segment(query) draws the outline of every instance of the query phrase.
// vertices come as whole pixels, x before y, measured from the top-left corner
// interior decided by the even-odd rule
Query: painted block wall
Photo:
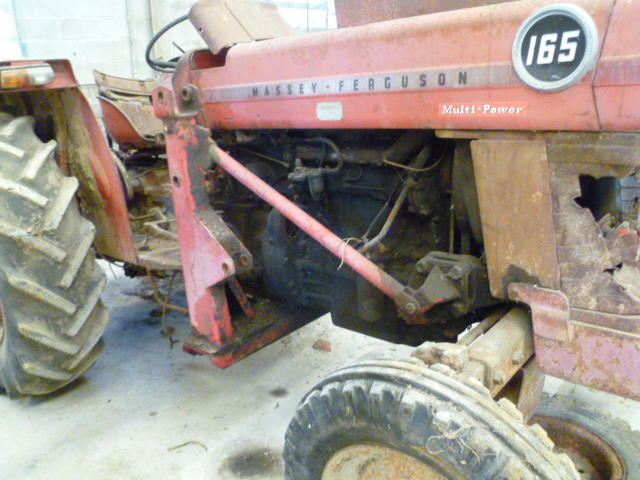
[[[91,97],[95,91],[92,70],[96,69],[105,73],[123,77],[145,79],[158,75],[145,64],[144,52],[152,34],[174,19],[187,13],[196,0],[0,0],[13,3],[17,38],[24,58],[44,59],[65,58],[71,61],[79,83],[85,86]],[[317,30],[335,26],[335,14],[332,0],[266,0],[276,4],[287,21],[300,32]],[[153,56],[167,60],[180,55],[180,49],[204,48],[204,43],[188,21],[173,30],[156,45]]]
[[[20,58],[21,56],[15,23],[12,0],[0,0],[0,57],[9,59]]]
[[[127,4],[126,0],[111,0],[107,3],[103,0],[14,0],[14,9],[19,42],[25,58],[45,59],[50,58],[65,58],[71,61],[80,84],[93,84],[92,68],[122,76],[131,76],[133,72],[131,49],[129,34]]]

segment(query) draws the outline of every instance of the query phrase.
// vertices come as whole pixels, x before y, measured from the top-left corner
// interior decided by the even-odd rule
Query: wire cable
[[[150,56],[151,51],[155,44],[166,32],[180,23],[188,19],[188,14],[185,14],[166,25],[153,36],[147,46],[145,52],[145,61],[151,68],[157,71],[162,72],[172,73],[175,69],[177,62],[173,61],[166,61],[152,60]]]

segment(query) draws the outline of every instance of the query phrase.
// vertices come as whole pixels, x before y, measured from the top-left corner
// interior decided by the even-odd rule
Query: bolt
[[[443,363],[448,366],[455,370],[459,370],[461,369],[460,362],[459,362],[457,357],[452,354],[448,353],[447,353],[442,356],[442,363]]]
[[[512,356],[512,361],[514,365],[518,365],[524,362],[524,356],[523,352],[515,352]]]
[[[405,304],[404,310],[409,314],[415,314],[418,310],[418,308],[416,304],[411,302],[409,302]]]
[[[196,88],[192,85],[186,85],[181,89],[180,94],[181,97],[185,103],[189,103],[193,102],[196,98],[197,97],[197,93]]]
[[[497,385],[503,384],[507,382],[507,377],[505,373],[503,372],[496,372],[493,377],[493,382],[496,386]]]
[[[221,266],[223,273],[228,275],[232,270],[232,266],[230,262],[226,260],[224,260],[221,265]]]
[[[455,266],[448,272],[447,276],[453,280],[455,281],[460,280],[462,279],[463,275],[459,267]]]

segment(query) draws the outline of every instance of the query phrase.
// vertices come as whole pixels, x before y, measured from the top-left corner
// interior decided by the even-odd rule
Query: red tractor
[[[286,477],[293,480],[374,478],[580,479],[572,459],[552,449],[569,452],[586,478],[640,479],[635,435],[577,406],[564,411],[553,401],[538,410],[545,373],[640,401],[640,283],[638,206],[640,46],[634,27],[640,19],[640,4],[607,0],[560,3],[545,1],[503,3],[295,36],[272,7],[249,1],[202,0],[187,15],[210,48],[186,53],[176,62],[149,61],[165,74],[158,85],[98,75],[106,129],[120,146],[113,157],[65,62],[3,63],[0,130],[0,294],[4,334],[0,349],[0,379],[8,394],[41,394],[72,381],[94,362],[107,317],[98,299],[104,280],[93,262],[92,242],[102,257],[125,262],[129,274],[182,269],[194,335],[182,345],[188,353],[209,355],[217,366],[226,367],[327,310],[338,325],[417,347],[411,359],[365,359],[334,372],[306,394],[288,428],[285,447]],[[360,24],[359,11],[345,2],[336,7],[348,24]],[[383,7],[380,19],[398,16]],[[162,124],[146,115],[152,107]]]

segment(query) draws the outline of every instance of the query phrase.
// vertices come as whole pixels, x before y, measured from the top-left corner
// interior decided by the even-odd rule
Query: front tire
[[[574,480],[580,478],[568,456],[553,454],[552,443],[540,427],[527,427],[522,422],[522,416],[512,404],[505,400],[496,403],[485,388],[477,382],[466,385],[447,375],[450,371],[442,365],[430,368],[424,365],[406,361],[377,360],[361,362],[334,372],[307,394],[294,414],[285,438],[285,475],[288,480],[383,480],[395,478],[490,480]]]
[[[63,175],[53,156],[56,145],[54,141],[44,144],[34,134],[32,117],[15,118],[0,112],[0,332],[0,386],[10,395],[38,395],[50,393],[75,380],[94,363],[103,346],[101,337],[110,317],[99,298],[106,282],[105,274],[97,264],[92,246],[96,228],[81,215],[75,200],[78,183],[76,178]]]

